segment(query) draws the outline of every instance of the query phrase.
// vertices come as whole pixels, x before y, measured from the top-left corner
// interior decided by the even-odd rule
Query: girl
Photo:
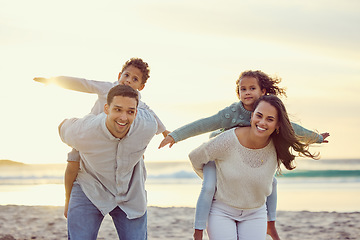
[[[255,110],[252,115],[250,127],[234,128],[226,131],[222,134],[197,148],[190,153],[189,157],[197,174],[202,177],[202,166],[210,161],[215,161],[217,176],[217,188],[211,208],[208,223],[208,230],[209,238],[214,240],[221,239],[252,239],[257,240],[266,238],[266,211],[265,204],[266,196],[270,194],[272,179],[277,167],[279,171],[281,162],[289,170],[294,169],[293,163],[295,156],[290,152],[297,151],[299,155],[317,159],[317,155],[311,154],[308,150],[308,145],[301,143],[296,136],[288,118],[285,107],[279,98],[273,95],[261,96],[254,106]],[[242,184],[234,184],[235,181]]]
[[[159,148],[163,147],[168,144],[170,148],[175,143],[193,136],[208,132],[214,131],[220,129],[229,129],[238,126],[249,126],[251,114],[254,106],[254,102],[262,96],[267,94],[280,95],[285,95],[285,90],[277,86],[281,79],[277,78],[272,78],[261,71],[246,71],[241,73],[236,83],[236,89],[237,95],[240,101],[225,108],[214,115],[206,118],[201,119],[186,125],[175,130],[166,137],[160,144]],[[195,217],[195,229],[194,238],[197,240],[202,240],[203,231],[206,227],[206,223],[215,189],[216,181],[216,171],[214,163],[210,162],[203,167],[203,183],[200,195],[197,203]],[[275,226],[277,197],[276,190],[276,179],[274,178],[272,194],[267,198],[268,224],[268,232],[274,240],[279,239]],[[328,133],[324,133],[320,135],[306,129],[292,122],[292,125],[296,134],[305,138],[310,141],[319,143],[323,142],[327,142]]]

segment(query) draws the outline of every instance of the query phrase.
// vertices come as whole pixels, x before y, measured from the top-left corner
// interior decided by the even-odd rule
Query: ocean
[[[283,170],[282,175],[277,176],[278,184],[278,210],[289,211],[332,211],[347,212],[360,211],[360,159],[315,160],[303,159],[297,159],[297,169],[290,171]],[[0,205],[43,205],[64,206],[64,195],[63,178],[66,164],[9,164],[1,163],[0,168]],[[193,171],[189,162],[185,161],[175,162],[147,162],[147,176],[146,186],[149,206],[170,207],[195,207],[201,187],[201,180]]]

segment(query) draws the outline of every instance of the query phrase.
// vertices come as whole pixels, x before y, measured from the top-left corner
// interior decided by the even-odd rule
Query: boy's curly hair
[[[142,73],[143,74],[142,79],[142,84],[145,84],[147,80],[150,76],[149,77],[150,69],[148,63],[144,62],[141,58],[131,58],[130,60],[126,61],[126,62],[123,66],[121,72],[122,72],[128,67],[132,65],[133,66],[139,69]]]
[[[266,90],[266,95],[272,94],[273,95],[282,95],[286,96],[285,88],[280,88],[280,87],[276,85],[281,82],[281,78],[274,76],[276,77],[271,77],[259,70],[255,71],[249,70],[241,73],[237,81],[236,82],[236,92],[239,99],[240,99],[240,95],[239,88],[240,80],[245,77],[253,77],[257,79],[259,84],[260,88]]]

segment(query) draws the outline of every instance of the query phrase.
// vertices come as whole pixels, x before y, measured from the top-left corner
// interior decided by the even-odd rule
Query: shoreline
[[[320,212],[300,211],[278,211],[276,225],[281,239],[293,240],[349,239],[360,239],[360,212],[328,212],[324,211]],[[59,206],[34,206],[12,205],[0,205],[0,240],[26,239],[49,240],[67,239],[67,231],[66,220],[63,216],[63,207]],[[194,208],[188,207],[162,207],[148,206],[148,240],[156,239],[159,240],[171,239],[180,240],[187,239],[192,240],[193,226]],[[102,224],[99,232],[98,239],[117,239],[117,235],[110,216],[106,216]],[[209,239],[205,235],[204,240]]]

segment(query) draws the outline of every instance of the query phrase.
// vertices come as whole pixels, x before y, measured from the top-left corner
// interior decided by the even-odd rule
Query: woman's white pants
[[[208,225],[207,230],[210,240],[266,240],[267,221],[267,217],[266,208],[265,204],[259,208],[247,210],[240,210],[229,206],[221,202],[214,200],[212,204],[208,221]]]

